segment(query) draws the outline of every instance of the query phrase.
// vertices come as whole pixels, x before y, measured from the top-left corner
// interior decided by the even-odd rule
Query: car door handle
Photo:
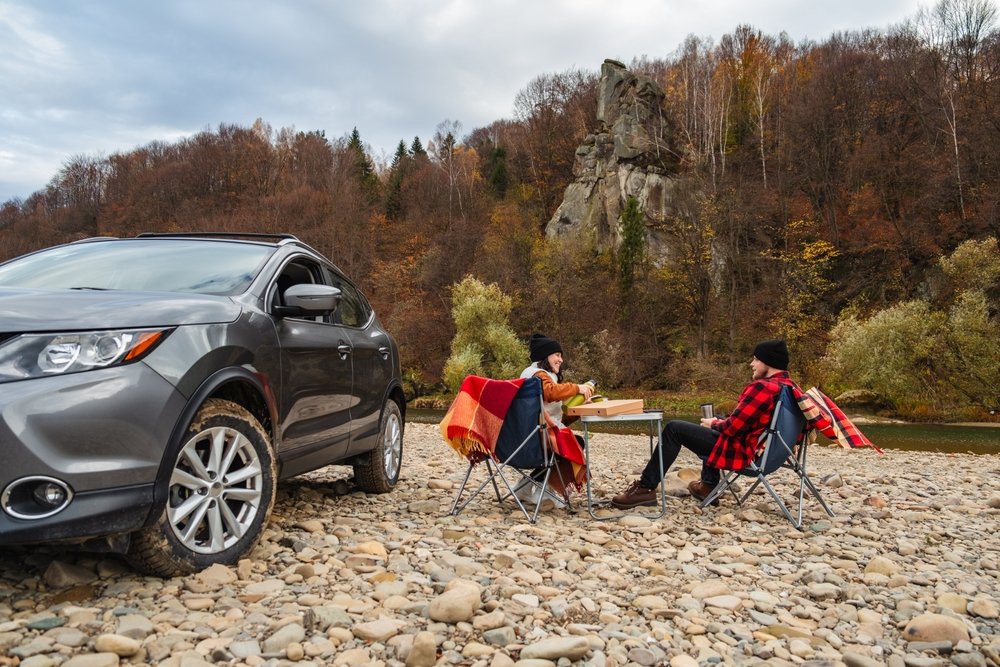
[[[379,346],[378,350],[384,360],[389,359],[390,349],[388,346]]]
[[[346,360],[348,356],[352,351],[351,345],[342,344],[337,347],[341,360]]]

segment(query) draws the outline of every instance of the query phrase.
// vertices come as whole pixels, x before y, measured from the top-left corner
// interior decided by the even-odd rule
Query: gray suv
[[[390,492],[400,475],[405,408],[397,347],[360,291],[327,259],[291,235],[148,234],[130,239],[95,238],[42,250],[0,263],[0,545],[64,541],[123,554],[141,571],[168,576],[191,572],[215,563],[234,563],[254,547],[272,510],[276,481],[335,463],[353,466],[356,487],[371,493]]]

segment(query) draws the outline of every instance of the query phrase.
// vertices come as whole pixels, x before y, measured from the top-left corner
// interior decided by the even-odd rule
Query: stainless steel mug
[[[714,409],[713,404],[709,403],[705,403],[700,405],[701,414],[702,418],[714,418]]]

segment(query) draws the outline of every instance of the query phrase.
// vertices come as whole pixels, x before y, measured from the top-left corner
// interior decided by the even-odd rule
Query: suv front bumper
[[[74,540],[135,530],[145,523],[152,505],[154,483],[165,449],[186,401],[172,385],[141,362],[114,368],[0,384],[0,451],[4,452],[0,468],[0,498],[7,490],[21,487],[24,478],[41,477],[57,480],[70,489],[73,497],[62,509],[52,515],[25,518],[25,512],[0,505],[0,545],[62,540]]]

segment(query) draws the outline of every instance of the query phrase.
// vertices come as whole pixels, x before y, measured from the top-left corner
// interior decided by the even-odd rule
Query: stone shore
[[[231,567],[214,566],[196,575],[166,579],[141,576],[116,557],[81,553],[57,547],[0,550],[0,665],[86,667],[150,664],[172,667],[322,665],[533,667],[752,664],[869,666],[1000,665],[1000,456],[811,448],[809,471],[836,515],[830,518],[809,498],[801,533],[790,526],[761,488],[740,508],[731,497],[703,512],[687,494],[685,481],[697,474],[698,459],[684,451],[667,479],[667,515],[658,519],[634,516],[595,522],[587,512],[585,492],[574,496],[575,510],[546,509],[532,526],[509,500],[501,506],[485,493],[456,518],[448,513],[467,464],[442,442],[435,425],[409,424],[405,434],[402,480],[391,494],[372,496],[352,491],[349,468],[332,467],[282,483],[270,526],[252,556]],[[596,433],[591,442],[595,495],[608,498],[634,478],[649,452],[646,437]],[[779,493],[790,500],[798,488],[783,470],[772,477]]]

